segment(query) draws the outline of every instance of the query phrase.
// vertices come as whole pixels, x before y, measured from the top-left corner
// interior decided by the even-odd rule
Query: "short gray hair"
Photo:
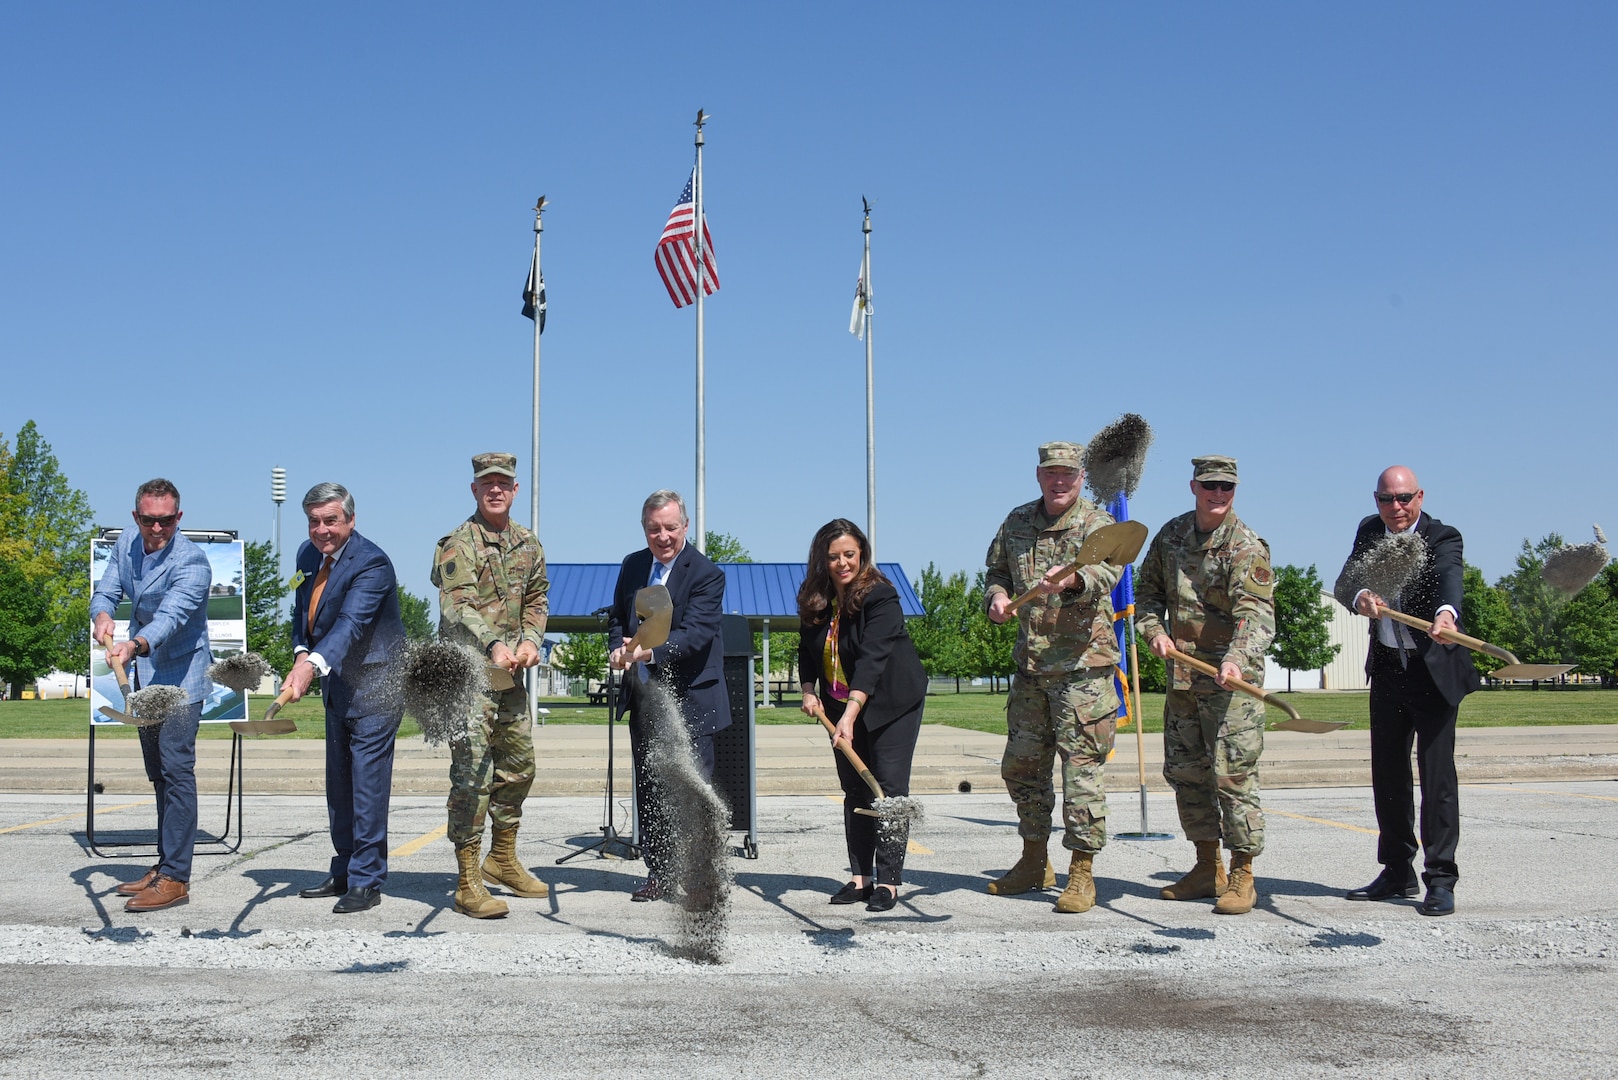
[[[341,500],[342,508],[346,519],[353,519],[355,511],[355,502],[348,490],[340,484],[333,482],[323,482],[315,485],[304,495],[301,505],[306,514],[314,507]]]
[[[641,523],[644,530],[651,515],[672,503],[679,505],[681,525],[689,525],[686,507],[682,497],[675,491],[667,489],[659,489],[647,497],[643,504],[641,515]]]

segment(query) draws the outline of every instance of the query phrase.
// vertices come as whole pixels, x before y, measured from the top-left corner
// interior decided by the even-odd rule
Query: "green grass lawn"
[[[1468,696],[1460,711],[1461,727],[1562,725],[1567,724],[1618,724],[1618,692],[1582,688],[1570,690],[1486,690]],[[85,735],[90,710],[85,700],[0,701],[0,738],[77,738]],[[1005,732],[1005,694],[972,691],[929,695],[925,710],[925,721],[1000,734]],[[1354,729],[1368,728],[1366,693],[1303,691],[1282,695],[1306,718],[1324,721],[1350,720]],[[542,699],[540,704],[551,711],[547,723],[605,723],[605,710],[579,699]],[[312,698],[288,706],[281,712],[299,725],[295,738],[324,738],[324,719],[319,699]],[[790,698],[785,706],[757,711],[758,724],[812,723]],[[1143,695],[1146,733],[1160,732],[1163,698],[1159,693]],[[134,738],[137,729],[123,725],[98,726],[98,738]],[[202,724],[200,738],[225,739],[231,735],[229,724]],[[261,716],[270,699],[254,697],[252,715]],[[407,718],[400,733],[413,736],[419,729]]]

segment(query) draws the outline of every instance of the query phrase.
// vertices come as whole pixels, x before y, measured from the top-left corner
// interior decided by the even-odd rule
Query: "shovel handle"
[[[111,667],[126,701],[131,691],[130,684],[126,673],[122,665],[109,663],[109,667]],[[100,642],[104,649],[110,649],[113,644],[112,634],[104,634]]]
[[[832,736],[834,745],[845,757],[879,800],[885,798],[881,787],[864,763],[850,745],[836,739],[836,727],[829,719],[822,708],[817,705],[813,714]]]
[[[1233,677],[1226,680],[1226,685],[1232,687],[1258,699],[1268,705],[1273,704],[1295,721],[1301,720],[1300,715],[1291,704],[1280,698],[1272,695],[1238,677]],[[1170,658],[1208,676],[1217,678],[1220,670],[1212,665],[1171,647],[1168,651]]]
[[[1008,615],[1014,613],[1023,605],[1042,594],[1037,586],[1011,600],[1006,609]],[[1061,574],[1057,575],[1056,580],[1060,580],[1065,577],[1080,570],[1084,564],[1075,562],[1064,567]]]
[[[1502,660],[1509,664],[1516,665],[1522,663],[1516,656],[1507,650],[1477,638],[1453,630],[1441,630],[1438,635],[1439,639],[1461,645],[1472,651],[1483,653]],[[1409,626],[1431,634],[1433,623],[1404,613],[1383,605],[1376,605],[1377,616],[1390,618]]]
[[[281,708],[291,700],[292,687],[286,686],[277,696],[268,708],[263,719],[265,723],[274,718]]]

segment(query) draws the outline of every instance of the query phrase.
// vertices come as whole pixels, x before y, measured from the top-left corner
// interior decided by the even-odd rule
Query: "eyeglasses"
[[[1402,506],[1410,504],[1418,496],[1419,492],[1386,493],[1376,492],[1375,497],[1378,504],[1387,505],[1397,502]]]
[[[1236,486],[1236,482],[1224,481],[1198,481],[1202,490],[1209,492],[1217,491],[1224,492],[1233,492]]]
[[[179,519],[179,515],[153,516],[137,514],[137,521],[144,527],[153,527],[168,528],[173,526]]]

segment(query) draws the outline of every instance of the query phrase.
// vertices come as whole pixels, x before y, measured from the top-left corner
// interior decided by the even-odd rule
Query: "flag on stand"
[[[694,169],[679,199],[671,212],[655,250],[655,260],[658,271],[676,308],[693,303],[696,298],[697,268],[692,244],[694,211],[693,196]],[[702,225],[703,269],[703,292],[710,296],[720,288],[712,242],[704,215]]]
[[[870,300],[867,269],[863,257],[856,289],[849,327],[849,332],[864,341],[865,322],[864,317],[868,309]]]
[[[543,278],[538,266],[537,251],[531,260],[530,271],[524,288],[522,315],[537,322],[539,332],[543,333],[546,317],[546,298]]]

